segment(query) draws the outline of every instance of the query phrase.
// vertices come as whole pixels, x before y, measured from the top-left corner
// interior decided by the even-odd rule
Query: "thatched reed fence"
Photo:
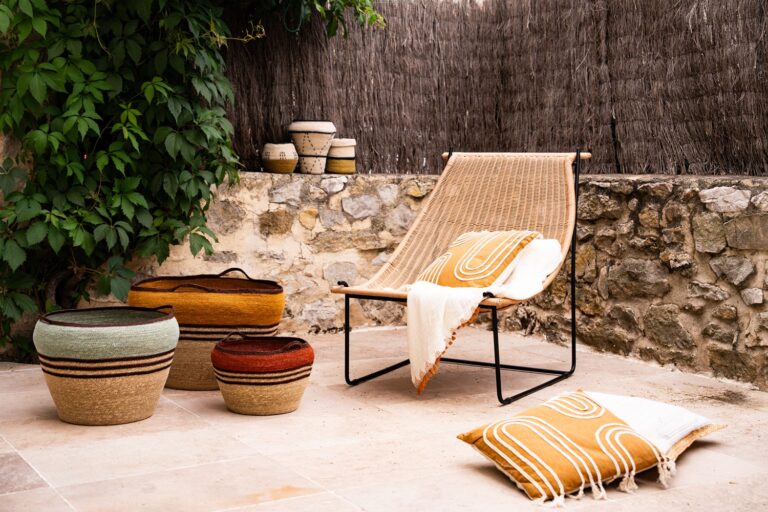
[[[768,50],[766,40],[768,3],[761,0],[641,0],[455,0],[401,0],[376,3],[389,22],[386,30],[352,30],[349,39],[326,40],[321,27],[311,27],[296,36],[267,25],[267,38],[246,45],[232,44],[226,57],[238,100],[231,113],[237,133],[236,146],[248,167],[258,166],[258,151],[264,142],[287,140],[286,125],[295,118],[334,120],[342,135],[358,138],[360,171],[386,173],[436,173],[441,168],[440,153],[451,147],[464,151],[541,151],[590,148],[595,155],[587,170],[594,173],[731,174],[768,175]],[[228,13],[235,33],[245,27],[249,12]]]

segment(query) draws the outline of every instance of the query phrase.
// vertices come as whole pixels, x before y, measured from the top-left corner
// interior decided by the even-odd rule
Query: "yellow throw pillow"
[[[510,266],[523,249],[533,240],[542,236],[537,231],[514,231],[480,232],[469,232],[462,235],[452,242],[447,252],[435,260],[417,277],[417,281],[426,281],[447,287],[478,287],[483,288],[491,286],[501,278],[509,275]]]
[[[565,495],[576,493],[581,495],[586,487],[591,487],[595,498],[605,498],[603,483],[623,476],[620,489],[628,491],[635,489],[634,474],[655,466],[659,468],[662,480],[668,477],[672,469],[671,463],[652,443],[583,392],[575,392],[558,397],[510,418],[483,426],[458,436],[460,440],[472,445],[490,460],[533,500],[563,502]]]

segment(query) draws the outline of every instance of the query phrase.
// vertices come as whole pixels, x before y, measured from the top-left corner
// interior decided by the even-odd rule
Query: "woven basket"
[[[356,170],[356,156],[355,149],[356,143],[355,139],[333,139],[327,157],[326,172],[338,174],[353,174]]]
[[[261,154],[261,158],[264,169],[268,172],[286,174],[294,172],[299,159],[295,146],[291,143],[283,144],[278,144],[266,143]]]
[[[331,142],[336,132],[335,124],[327,121],[295,121],[289,125],[289,131],[298,152],[300,172],[311,174],[322,174],[325,169],[327,156]]]
[[[282,287],[273,281],[251,279],[243,270],[234,268],[215,275],[206,275],[150,278],[135,284],[129,292],[128,303],[136,306],[153,307],[159,304],[172,304],[182,332],[166,386],[171,388],[190,390],[214,390],[218,387],[209,356],[215,343],[232,332],[239,332],[246,335],[272,335],[276,333],[284,308],[284,295]],[[223,277],[230,272],[241,272],[245,278]]]
[[[64,310],[44,315],[36,324],[33,337],[47,385],[62,421],[82,425],[110,425],[128,423],[145,419],[153,414],[167,377],[179,336],[179,326],[172,312],[162,312],[163,307],[153,309],[124,307],[75,310]]]
[[[288,413],[297,409],[306,388],[314,359],[313,349],[307,342],[299,338],[283,337],[251,337],[239,335],[232,335],[218,342],[211,354],[211,358],[223,397],[228,409],[236,413],[250,415],[271,415]]]

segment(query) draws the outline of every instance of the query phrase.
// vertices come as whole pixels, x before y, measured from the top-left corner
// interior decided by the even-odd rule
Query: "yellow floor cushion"
[[[665,485],[674,471],[674,458],[696,438],[722,427],[680,408],[647,400],[578,391],[562,395],[507,419],[488,424],[463,434],[458,437],[474,447],[490,460],[533,500],[562,502],[566,495],[583,495],[584,489],[591,487],[595,499],[606,498],[603,483],[621,478],[620,490],[631,491],[637,488],[634,479],[635,474],[654,467],[658,468],[661,482]],[[668,412],[671,416],[667,425],[674,424],[675,438],[671,439],[645,418],[655,411]],[[616,415],[601,402],[621,403],[629,403],[618,408],[629,412],[633,422],[628,422]],[[635,415],[642,433],[629,424],[635,422]]]

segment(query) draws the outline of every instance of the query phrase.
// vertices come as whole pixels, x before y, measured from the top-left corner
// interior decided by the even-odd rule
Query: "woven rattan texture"
[[[568,249],[575,218],[575,206],[571,165],[576,154],[476,154],[466,153],[453,155],[419,216],[388,263],[367,283],[361,287],[370,289],[397,288],[413,282],[420,272],[447,248],[456,237],[469,231],[523,229],[540,231],[545,237],[560,240],[564,256]]]

